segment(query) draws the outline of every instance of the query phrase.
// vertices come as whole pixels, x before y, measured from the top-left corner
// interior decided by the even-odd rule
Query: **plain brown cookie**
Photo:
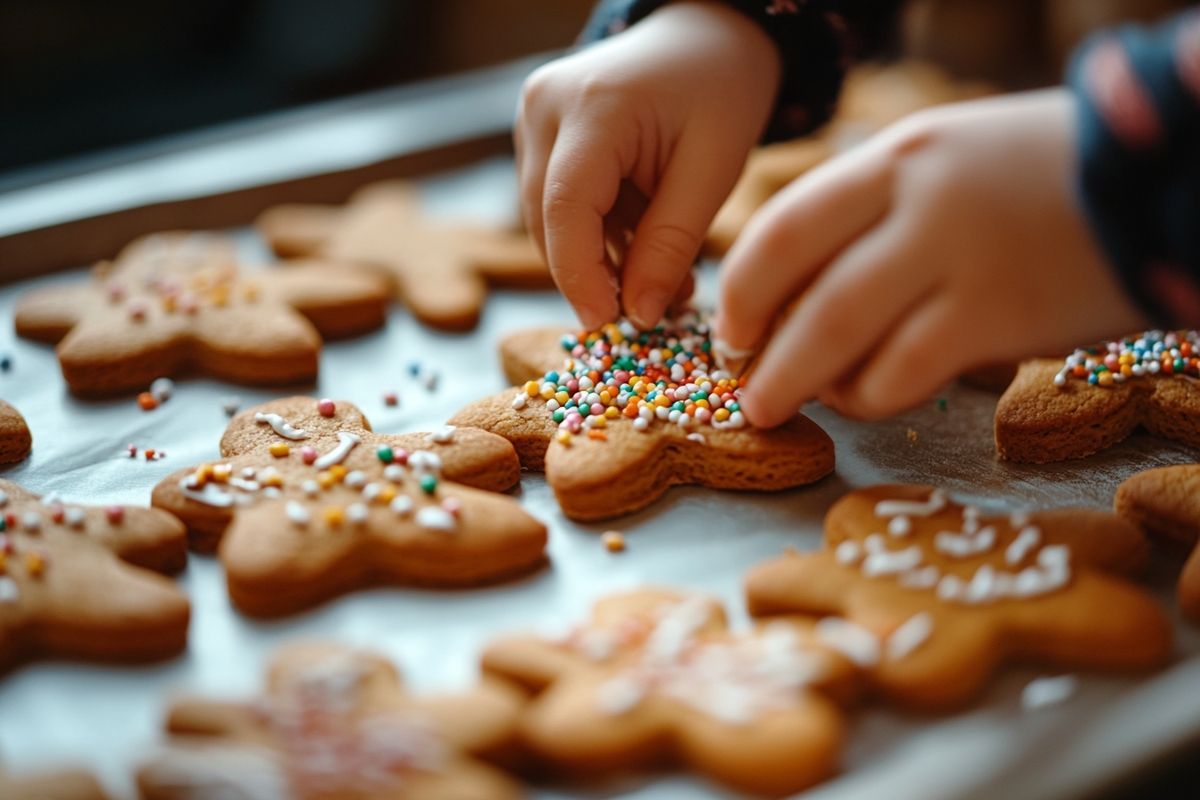
[[[684,428],[658,419],[639,431],[630,419],[616,418],[603,429],[603,439],[581,434],[563,442],[558,437],[559,427],[545,401],[530,396],[523,387],[511,389],[463,408],[450,421],[453,425],[485,429],[511,440],[526,470],[544,471],[564,513],[573,520],[598,520],[629,513],[651,504],[672,486],[695,484],[717,489],[772,491],[810,484],[833,471],[834,445],[821,428],[802,414],[776,429],[694,427]],[[544,328],[514,333],[500,342],[500,354],[506,375],[521,382],[563,367],[565,353],[560,342],[566,330]]]
[[[1200,624],[1200,548],[1195,547],[1200,534],[1200,465],[1179,465],[1148,470],[1134,475],[1121,484],[1116,493],[1114,503],[1116,512],[1152,536],[1160,538],[1190,553],[1185,562],[1179,579],[1177,595],[1180,608],[1192,623]]]
[[[733,786],[762,794],[781,795],[801,790],[833,775],[839,762],[845,724],[839,705],[854,696],[854,668],[841,655],[813,641],[808,626],[785,620],[743,634],[728,631],[722,606],[710,598],[662,589],[638,589],[598,600],[590,619],[560,638],[520,634],[495,641],[481,658],[485,673],[514,683],[537,695],[524,714],[521,727],[524,742],[540,759],[571,774],[584,776],[678,763]]]
[[[244,702],[185,700],[174,703],[167,718],[168,744],[139,769],[136,780],[143,800],[192,800],[196,798],[352,798],[356,800],[505,800],[524,796],[516,782],[485,762],[508,750],[516,737],[516,719],[523,700],[517,692],[493,681],[456,695],[423,697],[408,693],[391,661],[382,655],[341,645],[312,643],[287,647],[274,658],[262,697]]]
[[[152,504],[179,517],[187,526],[191,548],[199,552],[214,552],[237,510],[263,499],[261,481],[242,482],[247,470],[259,475],[266,469],[278,473],[280,496],[303,500],[302,482],[316,477],[319,470],[305,462],[305,455],[312,459],[336,449],[347,435],[357,440],[340,465],[348,471],[359,470],[371,480],[380,480],[388,465],[380,459],[380,448],[391,448],[393,459],[402,461],[409,454],[423,450],[434,454],[441,463],[440,474],[445,480],[486,491],[504,492],[518,484],[521,465],[511,445],[503,437],[473,428],[438,433],[376,434],[359,408],[345,401],[332,401],[333,416],[322,416],[315,398],[297,396],[264,403],[237,414],[230,422],[220,441],[220,454],[230,468],[228,478],[209,491],[225,493],[207,502],[185,495],[185,480],[196,473],[197,467],[180,469],[158,483],[152,494]],[[289,438],[278,433],[273,425],[259,419],[271,415],[305,433],[303,438]],[[272,455],[271,446],[287,448],[286,454]]]
[[[353,590],[383,583],[452,588],[493,583],[532,571],[545,564],[546,528],[509,497],[444,480],[450,472],[492,489],[508,488],[518,478],[517,458],[507,441],[482,431],[447,427],[431,433],[384,436],[370,433],[366,420],[352,404],[334,402],[332,418],[320,414],[318,401],[297,396],[244,411],[231,422],[220,446],[229,459],[177,472],[155,487],[152,503],[184,518],[198,547],[210,548],[217,543],[231,600],[243,613],[263,617],[291,614]]]
[[[831,508],[826,518],[824,549],[814,553],[790,553],[753,569],[746,578],[747,605],[754,615],[800,614],[825,617],[818,624],[817,637],[857,660],[880,695],[899,705],[925,711],[956,709],[976,697],[1003,662],[1016,661],[1061,669],[1144,670],[1162,666],[1172,653],[1172,628],[1162,609],[1142,590],[1112,574],[1133,572],[1143,566],[1148,548],[1137,529],[1115,515],[1076,508],[999,517],[982,515],[977,508],[953,504],[942,491],[926,486],[879,486],[850,492]]]
[[[995,441],[999,458],[1015,462],[1046,463],[1089,456],[1123,440],[1140,427],[1157,436],[1200,448],[1200,387],[1194,379],[1162,375],[1142,377],[1109,387],[1094,386],[1083,380],[1069,380],[1060,386],[1055,386],[1055,378],[1063,368],[1062,360],[1037,359],[1021,364],[1015,379],[999,400],[995,416]]]
[[[5,773],[0,767],[0,798],[7,800],[108,800],[108,796],[93,775],[83,770],[66,770],[17,776]]]
[[[158,573],[177,573],[186,564],[186,536],[182,525],[170,515],[158,510],[120,506],[101,508],[68,504],[53,496],[39,497],[8,481],[0,481],[0,510],[4,513],[0,544],[0,672],[34,658],[60,658],[120,662],[152,661],[175,655],[184,650],[190,613],[188,600],[171,580]]]
[[[310,257],[328,261],[330,270],[341,270],[346,263],[375,269],[392,281],[396,294],[420,321],[436,328],[459,331],[476,327],[489,287],[546,288],[553,286],[548,268],[526,233],[463,223],[447,223],[424,214],[417,191],[411,184],[395,181],[372,184],[358,191],[345,206],[284,205],[265,211],[255,224],[276,253],[284,258]]]
[[[104,395],[144,389],[156,378],[194,372],[239,383],[277,385],[311,382],[317,377],[321,338],[355,334],[379,328],[385,320],[387,289],[377,277],[353,269],[334,273],[324,264],[306,264],[292,269],[239,272],[231,240],[214,234],[171,232],[142,237],[125,248],[113,263],[98,265],[90,282],[39,289],[20,298],[14,315],[18,335],[56,345],[62,373],[72,392],[81,395]]]
[[[17,409],[7,402],[0,400],[0,464],[7,464],[19,462],[28,456],[32,447],[32,435],[24,418]]]

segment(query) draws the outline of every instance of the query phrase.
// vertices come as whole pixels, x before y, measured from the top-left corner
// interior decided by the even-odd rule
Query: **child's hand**
[[[525,84],[516,127],[516,144],[523,210],[528,227],[545,254],[557,284],[589,329],[614,320],[623,309],[634,321],[647,327],[656,323],[685,283],[711,219],[732,187],[749,150],[760,135],[776,95],[781,67],[775,45],[757,25],[737,12],[714,2],[677,2],[661,8],[625,32],[538,69]],[[605,248],[604,219],[612,210],[624,178],[651,200],[632,237],[619,277]]]
[[[981,364],[1067,350],[1076,345],[1136,330],[1144,324],[1094,243],[1074,199],[1074,125],[1070,97],[1060,89],[943,107],[912,116],[858,149],[805,175],[770,201],[748,225],[725,261],[715,332],[732,348],[749,348],[770,335],[741,403],[748,420],[759,426],[774,426],[788,419],[802,403],[815,397],[851,417],[878,418],[917,404],[962,371]],[[804,293],[800,300],[772,325],[791,300]]]

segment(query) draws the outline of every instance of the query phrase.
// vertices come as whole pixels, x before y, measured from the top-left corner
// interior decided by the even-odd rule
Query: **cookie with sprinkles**
[[[710,598],[648,587],[599,599],[589,619],[561,636],[514,635],[495,641],[482,656],[483,672],[515,683],[536,695],[522,717],[522,740],[540,760],[571,775],[594,775],[679,763],[713,779],[744,790],[773,795],[797,792],[833,775],[839,762],[845,727],[841,706],[855,694],[855,670],[843,656],[813,639],[808,625],[780,620],[747,632],[728,631],[722,606]]]
[[[0,464],[7,464],[19,462],[28,456],[32,447],[32,436],[25,419],[17,409],[7,402],[0,400]]]
[[[1174,551],[1187,553],[1179,578],[1177,593],[1178,603],[1186,618],[1200,626],[1200,547],[1196,546],[1200,538],[1200,465],[1190,464],[1150,469],[1134,475],[1120,485],[1115,495],[1114,506],[1116,512]]]
[[[64,770],[17,775],[9,774],[0,766],[0,796],[9,800],[108,800],[108,796],[93,775],[83,770]]]
[[[186,564],[186,536],[182,525],[172,516],[159,510],[123,506],[91,507],[68,503],[53,494],[40,497],[7,480],[0,483],[0,672],[31,660],[46,658],[112,662],[145,662],[174,656],[185,648],[190,611],[189,602],[173,581],[163,575],[180,571]]]
[[[506,373],[527,376],[523,384],[460,410],[450,421],[456,426],[481,428],[502,435],[513,443],[525,469],[544,472],[566,516],[579,520],[599,520],[647,507],[674,485],[694,484],[716,489],[774,491],[813,483],[834,470],[834,443],[814,422],[800,414],[776,429],[762,430],[748,426],[737,400],[746,381],[717,369],[707,322],[691,311],[651,331],[639,332],[628,322],[607,325],[601,331],[576,334],[545,329],[515,334],[500,345]]]
[[[232,602],[246,614],[265,617],[291,614],[359,588],[396,584],[451,588],[493,583],[532,571],[545,563],[546,528],[511,498],[495,492],[513,486],[519,477],[519,463],[509,442],[485,431],[446,426],[430,433],[375,435],[357,407],[341,401],[293,397],[250,408],[234,417],[220,443],[224,459],[177,472],[157,484],[152,495],[153,504],[182,518],[196,548],[218,551]]]
[[[407,691],[394,664],[381,654],[334,644],[305,643],[280,650],[269,668],[264,691],[258,697],[243,701],[180,700],[171,707],[166,724],[169,739],[137,771],[137,785],[144,800],[186,800],[199,797],[276,798],[354,798],[358,800],[509,800],[524,796],[517,783],[488,762],[503,756],[515,739],[517,716],[523,700],[518,693],[496,682],[486,682],[455,695],[419,696]]]
[[[295,396],[262,404],[235,414],[219,442],[222,460],[179,470],[161,481],[152,492],[152,504],[181,518],[187,526],[193,550],[213,553],[236,512],[261,500],[277,498],[303,499],[315,496],[311,488],[334,475],[353,483],[379,481],[389,474],[418,473],[434,481],[444,480],[491,492],[504,492],[519,482],[520,465],[513,447],[503,437],[476,429],[456,429],[448,425],[429,433],[376,434],[361,411],[346,401]]]
[[[316,377],[322,338],[353,335],[375,329],[385,322],[387,287],[375,276],[347,269],[335,275],[321,265],[308,264],[287,270],[241,271],[230,239],[214,234],[172,232],[141,237],[123,249],[114,262],[97,265],[90,281],[33,291],[19,300],[14,314],[17,334],[56,345],[62,373],[71,391],[84,396],[108,395],[142,390],[157,378],[194,372],[244,384],[275,385],[312,382]]]
[[[979,695],[994,672],[1009,660],[1064,670],[1144,671],[1163,665],[1172,653],[1172,628],[1162,609],[1147,593],[1118,576],[1142,567],[1148,547],[1138,530],[1116,515],[1079,508],[995,516],[952,502],[942,490],[926,486],[879,486],[850,492],[831,508],[826,518],[823,549],[813,553],[790,553],[752,569],[745,581],[749,610],[758,617],[800,614],[819,618],[815,633],[822,642],[841,650],[864,670],[874,690],[888,701],[923,712],[959,708]]]
[[[1200,448],[1200,333],[1193,330],[1175,331],[1149,331],[1125,339],[1075,351],[1063,361],[1037,359],[1022,363],[1015,379],[996,406],[995,438],[998,455],[1003,459],[1020,462],[1045,463],[1088,456],[1116,444],[1141,427],[1156,436]]]
[[[438,219],[425,214],[416,187],[401,181],[374,183],[358,191],[345,206],[285,205],[267,210],[255,223],[275,252],[283,258],[307,257],[328,262],[328,268],[337,274],[347,265],[361,265],[389,278],[395,293],[419,320],[432,327],[458,331],[476,327],[490,287],[547,288],[554,286],[548,268],[526,232]]]

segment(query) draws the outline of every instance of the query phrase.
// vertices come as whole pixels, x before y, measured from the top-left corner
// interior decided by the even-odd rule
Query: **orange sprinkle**
[[[343,465],[334,465],[329,468],[329,472],[333,477],[335,481],[340,482],[344,479],[348,471]]]
[[[222,483],[226,483],[232,476],[232,466],[229,464],[219,464],[212,467],[212,478],[215,482]]]
[[[323,509],[322,517],[328,526],[333,527],[338,527],[344,522],[344,513],[342,508],[338,506],[329,506]]]
[[[159,403],[158,399],[152,394],[149,392],[143,392],[138,395],[137,400],[138,404],[142,410],[147,411],[152,410],[158,407]]]
[[[290,448],[288,444],[281,442],[275,442],[270,445],[268,449],[269,453],[274,457],[279,458],[287,457],[290,453]]]
[[[604,431],[595,429],[590,429],[587,434],[589,439],[603,441],[607,441],[607,435]]]
[[[607,551],[613,553],[625,551],[626,545],[625,538],[621,532],[614,530],[603,532],[601,539]]]
[[[34,552],[25,553],[24,560],[24,565],[27,572],[31,577],[39,577],[45,572],[45,559],[40,553]]]

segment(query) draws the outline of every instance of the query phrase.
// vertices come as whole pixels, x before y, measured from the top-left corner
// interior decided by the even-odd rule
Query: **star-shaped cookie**
[[[113,262],[97,266],[90,281],[37,290],[19,299],[14,322],[19,336],[57,344],[57,355],[69,389],[79,395],[104,395],[144,389],[156,378],[195,372],[239,383],[277,385],[312,382],[317,375],[322,338],[357,334],[380,327],[385,319],[387,290],[376,276],[349,270],[333,275],[324,265],[308,264],[286,270],[240,271],[230,239],[212,234],[173,232],[145,236],[128,245]]]
[[[1163,611],[1149,595],[1113,574],[1134,571],[1144,563],[1147,544],[1135,528],[1114,514],[1078,509],[986,516],[976,507],[956,505],[940,490],[925,486],[880,486],[850,492],[831,508],[826,518],[824,547],[816,553],[790,553],[753,569],[745,580],[750,613],[760,616],[781,614],[830,615],[818,623],[818,638],[843,649],[863,667],[877,692],[896,704],[927,711],[959,707],[977,696],[1000,665],[1013,660],[1063,669],[1145,670],[1162,665],[1172,653],[1172,629]]]
[[[368,185],[356,193],[345,206],[287,205],[267,210],[257,221],[257,227],[277,254],[287,258],[302,256],[326,260],[331,271],[348,264],[370,267],[390,278],[396,294],[420,321],[437,328],[458,331],[475,328],[490,286],[537,288],[553,286],[550,273],[536,248],[525,233],[462,223],[449,223],[424,214],[416,187],[399,180]]]
[[[544,471],[564,513],[573,520],[597,520],[628,513],[651,504],[674,485],[694,484],[719,489],[771,491],[812,483],[834,470],[833,442],[814,422],[799,414],[783,426],[770,430],[753,429],[744,422],[737,400],[742,381],[715,369],[707,325],[692,313],[645,334],[624,323],[607,326],[603,331],[576,335],[561,329],[538,329],[514,334],[501,343],[501,359],[510,378],[520,375],[524,384],[467,406],[450,419],[453,425],[489,430],[511,440],[526,470]]]
[[[1121,484],[1116,493],[1114,503],[1115,511],[1149,534],[1190,552],[1180,574],[1177,595],[1182,612],[1193,622],[1200,625],[1200,549],[1195,546],[1200,536],[1200,465],[1189,464],[1152,469],[1134,475]]]
[[[32,436],[25,419],[15,407],[0,399],[0,464],[16,463],[24,459],[30,453],[32,446]]]
[[[1200,334],[1195,331],[1149,331],[1118,341],[1076,351],[1065,360],[1037,359],[1022,363],[1012,383],[1000,399],[995,413],[995,441],[999,457],[1014,462],[1046,463],[1088,456],[1120,442],[1140,427],[1157,436],[1200,448]]]
[[[220,446],[229,459],[174,473],[154,489],[152,504],[180,516],[193,533],[193,542],[202,549],[217,546],[231,599],[240,610],[253,616],[275,616],[293,613],[358,588],[381,584],[401,584],[451,588],[491,583],[531,571],[545,563],[546,528],[510,497],[450,482],[449,475],[495,490],[511,487],[518,478],[517,458],[505,440],[482,431],[445,427],[432,433],[385,436],[371,433],[363,415],[351,404],[294,397],[246,410],[232,420]]]
[[[0,626],[0,672],[36,658],[63,658],[117,662],[151,661],[175,655],[185,648],[189,616],[189,601],[172,581],[158,573],[177,573],[186,563],[186,536],[182,525],[170,515],[154,509],[119,506],[100,508],[70,504],[51,494],[42,498],[9,481],[0,481]]]
[[[845,658],[813,640],[807,626],[781,620],[748,633],[729,632],[721,605],[709,598],[661,589],[640,589],[598,600],[588,621],[561,637],[518,635],[498,640],[487,648],[481,660],[485,673],[514,682],[536,695],[520,725],[524,741],[538,757],[571,773],[617,772],[674,761],[742,789],[775,795],[799,791],[830,776],[838,766],[845,722],[838,706],[854,694],[854,669]]]
[[[172,706],[167,719],[168,743],[139,769],[136,782],[145,800],[187,800],[200,797],[273,798],[353,798],[357,800],[502,800],[523,796],[514,781],[484,761],[501,755],[515,738],[517,714],[523,702],[518,692],[489,681],[457,695],[415,696],[404,687],[395,666],[382,655],[341,645],[311,643],[287,647],[273,659],[262,696],[244,703],[181,699]]]

